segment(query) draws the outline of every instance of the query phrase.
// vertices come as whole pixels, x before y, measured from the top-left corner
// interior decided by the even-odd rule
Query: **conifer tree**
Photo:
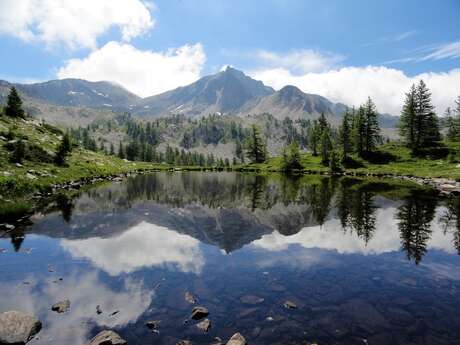
[[[344,114],[339,132],[339,140],[341,145],[342,153],[342,157],[343,161],[347,161],[348,155],[351,151],[351,114],[348,108],[347,109]]]
[[[11,159],[12,162],[21,164],[23,161],[25,157],[25,153],[26,149],[24,142],[20,139],[14,143],[14,147],[13,152]]]
[[[332,149],[332,142],[330,138],[329,130],[324,130],[321,137],[321,162],[324,166],[328,166],[329,164],[329,158],[330,152]]]
[[[68,133],[65,133],[63,137],[61,142],[57,150],[55,157],[55,163],[58,165],[65,165],[67,156],[71,153],[72,147],[70,137]]]
[[[283,170],[288,171],[300,169],[304,168],[301,162],[301,160],[300,149],[297,140],[294,140],[292,143],[283,149],[282,162]]]
[[[262,163],[266,161],[267,155],[266,145],[263,139],[259,129],[256,125],[252,125],[250,135],[248,139],[247,146],[247,155],[251,162],[256,163]]]
[[[118,157],[121,159],[124,159],[125,157],[125,153],[123,145],[121,141],[119,143],[118,153]]]
[[[25,113],[22,107],[22,101],[15,87],[11,87],[10,92],[7,98],[7,104],[5,108],[5,114],[10,117],[17,118],[25,118]]]
[[[359,156],[363,156],[364,150],[364,145],[365,145],[364,141],[366,129],[365,124],[365,111],[363,106],[359,106],[357,113],[353,110],[352,133],[353,151],[357,153]]]
[[[379,136],[380,130],[378,120],[378,113],[374,103],[369,96],[367,102],[363,105],[364,111],[364,128],[365,126],[364,135],[365,133],[364,142],[364,153],[369,154],[375,150]]]

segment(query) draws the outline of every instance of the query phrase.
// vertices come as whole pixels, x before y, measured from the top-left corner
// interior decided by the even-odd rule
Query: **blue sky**
[[[70,0],[1,0],[0,5],[0,78],[17,81],[36,81],[66,77],[79,77],[91,80],[110,79],[143,96],[154,94],[191,82],[204,75],[217,72],[225,65],[230,64],[276,88],[289,83],[297,85],[306,92],[322,94],[336,101],[355,103],[371,94],[384,111],[396,112],[399,106],[398,99],[408,85],[420,77],[431,81],[434,99],[440,109],[449,105],[460,92],[460,25],[460,0],[392,0],[388,1],[342,0],[329,1],[275,0],[256,1],[190,0],[159,0],[146,2],[139,0],[84,0],[77,2]],[[354,85],[358,90],[343,92],[348,85]]]

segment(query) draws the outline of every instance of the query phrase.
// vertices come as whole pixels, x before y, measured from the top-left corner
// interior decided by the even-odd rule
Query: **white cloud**
[[[323,53],[309,49],[299,50],[292,51],[286,54],[281,54],[263,50],[257,51],[256,56],[266,68],[287,68],[292,72],[296,73],[319,72],[331,69],[344,60],[344,56],[327,53]]]
[[[147,50],[139,50],[131,45],[112,41],[108,43],[99,49],[92,52],[85,58],[68,60],[63,67],[59,69],[57,74],[59,78],[80,78],[92,81],[111,81],[119,83],[131,91],[141,96],[150,96],[180,86],[186,85],[198,79],[206,58],[201,44],[187,45],[162,52],[158,52]]]
[[[457,42],[453,42],[446,44],[440,45],[432,49],[432,52],[420,59],[421,61],[428,60],[438,60],[450,58],[459,58],[460,56],[460,41],[455,41]]]
[[[180,234],[166,228],[144,222],[142,222],[118,236],[111,238],[95,238],[84,240],[62,240],[61,245],[75,258],[88,258],[99,268],[114,276],[124,273],[129,273],[144,267],[159,266],[174,267],[181,271],[199,273],[204,265],[204,258],[199,248],[199,241],[188,236]]]
[[[396,115],[400,113],[405,93],[409,90],[411,83],[417,83],[419,79],[423,79],[432,92],[432,100],[439,114],[444,113],[445,108],[451,105],[460,93],[460,69],[454,69],[448,72],[437,73],[433,72],[423,73],[412,77],[397,69],[380,66],[354,67],[344,67],[321,72],[309,72],[298,75],[287,66],[283,67],[261,69],[250,72],[251,76],[277,89],[289,84],[297,86],[304,92],[318,94],[328,98],[335,102],[340,102],[351,106],[363,103],[369,95],[373,98],[380,112],[389,113]]]
[[[121,32],[122,40],[127,41],[148,31],[155,24],[150,12],[153,5],[139,0],[20,0],[1,0],[0,5],[0,33],[10,35],[26,41],[39,40],[49,46],[58,43],[62,43],[71,48],[85,47],[95,49],[97,38],[113,27],[117,27]]]

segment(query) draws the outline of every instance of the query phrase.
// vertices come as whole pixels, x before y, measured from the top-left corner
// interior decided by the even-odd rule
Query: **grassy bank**
[[[457,143],[447,143],[448,148],[451,153],[450,156],[441,159],[419,158],[410,156],[410,151],[399,143],[389,143],[384,145],[380,146],[379,151],[380,162],[374,162],[365,160],[354,156],[352,166],[344,167],[344,172],[352,174],[354,173],[362,175],[386,175],[409,176],[427,178],[446,178],[460,180],[460,160],[457,159],[460,148]],[[246,164],[234,167],[235,170],[242,171],[270,171],[275,172],[283,170],[281,157],[274,157],[262,164]],[[311,172],[316,173],[323,173],[329,171],[328,167],[322,166],[320,157],[308,154],[301,154],[302,160],[303,170],[299,171],[305,173]]]

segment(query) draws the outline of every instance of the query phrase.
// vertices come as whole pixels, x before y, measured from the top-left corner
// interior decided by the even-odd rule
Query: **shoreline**
[[[49,205],[58,195],[75,193],[84,188],[107,182],[120,182],[128,177],[147,174],[157,172],[179,172],[183,171],[188,172],[194,171],[207,172],[230,172],[253,173],[286,173],[278,169],[268,169],[254,166],[218,167],[185,167],[163,166],[156,166],[151,168],[139,168],[119,173],[105,175],[97,174],[48,185],[49,191],[46,192],[38,190],[32,192],[26,196],[11,200],[1,202],[9,202],[12,204],[27,201],[29,205],[28,209],[14,216],[10,219],[0,220],[0,230],[4,232],[0,236],[1,237],[12,231],[18,226],[24,225],[31,221],[28,219],[34,214],[45,209],[45,205]],[[353,177],[362,178],[395,179],[408,182],[427,187],[432,188],[439,192],[439,196],[460,196],[460,183],[452,179],[445,178],[425,177],[379,173],[347,171],[333,173],[329,171],[307,169],[309,170],[302,170],[292,171],[291,175],[295,176],[320,175],[334,177]]]

